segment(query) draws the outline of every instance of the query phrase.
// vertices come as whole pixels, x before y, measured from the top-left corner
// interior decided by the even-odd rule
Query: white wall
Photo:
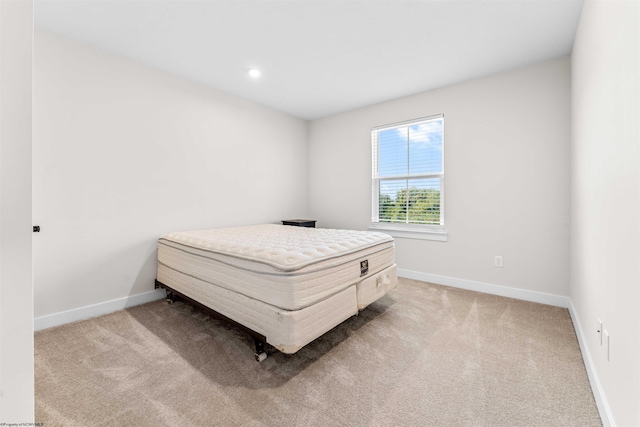
[[[157,237],[171,231],[278,221],[307,214],[307,122],[227,94],[205,87],[45,32],[37,31],[35,36],[33,196],[34,221],[43,227],[34,243],[35,313],[38,317],[138,294],[153,290],[155,275]]]
[[[34,419],[33,293],[32,258],[32,189],[31,141],[32,135],[32,62],[33,2],[24,0],[15,1],[1,0],[0,5],[0,423],[32,423]]]
[[[314,121],[310,125],[310,204],[312,216],[319,221],[318,226],[343,228],[366,229],[371,221],[371,151],[370,132],[372,127],[441,113],[445,115],[445,224],[448,233],[448,243],[396,238],[396,258],[399,269],[436,276],[442,279],[457,279],[568,297],[570,86],[570,62],[567,57],[557,60],[392,101]],[[504,269],[493,267],[493,255],[504,256]]]
[[[636,426],[640,425],[640,245],[640,84],[640,7],[638,2],[600,1],[587,1],[584,6],[572,55],[572,186],[570,295],[585,338],[588,356],[608,402],[611,421],[620,426]],[[600,345],[596,322],[600,317],[604,322],[604,327],[610,334],[610,362],[606,361],[605,350]]]

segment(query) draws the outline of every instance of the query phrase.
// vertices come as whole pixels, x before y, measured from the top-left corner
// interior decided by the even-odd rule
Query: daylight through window
[[[373,192],[372,223],[407,224],[421,225],[427,228],[444,229],[443,205],[444,173],[444,115],[438,115],[411,121],[378,127],[372,130]]]

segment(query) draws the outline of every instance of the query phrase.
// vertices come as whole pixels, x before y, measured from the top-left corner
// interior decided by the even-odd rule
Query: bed
[[[265,347],[267,343],[284,353],[292,354],[386,294],[397,286],[394,240],[384,233],[350,230],[311,228],[271,224],[168,233],[158,239],[158,265],[156,287],[166,289],[168,302],[180,298],[204,308],[213,314],[237,325],[253,336],[256,344],[256,359],[260,361],[266,358]]]

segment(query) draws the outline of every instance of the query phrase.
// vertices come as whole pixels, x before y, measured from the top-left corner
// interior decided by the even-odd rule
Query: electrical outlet
[[[599,336],[599,343],[602,347],[603,343],[603,323],[601,319],[598,319],[597,321],[598,323],[597,328],[597,332]]]
[[[502,268],[503,266],[503,257],[499,255],[495,255],[497,256],[494,256],[494,266],[497,267]]]
[[[610,336],[607,330],[603,330],[603,334],[604,346],[606,360],[609,361],[610,359]]]

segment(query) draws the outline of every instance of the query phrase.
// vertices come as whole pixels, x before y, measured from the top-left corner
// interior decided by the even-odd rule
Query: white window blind
[[[374,225],[379,223],[420,225],[426,228],[444,230],[443,192],[444,188],[444,115],[437,115],[405,122],[382,126],[372,129],[372,221]]]

